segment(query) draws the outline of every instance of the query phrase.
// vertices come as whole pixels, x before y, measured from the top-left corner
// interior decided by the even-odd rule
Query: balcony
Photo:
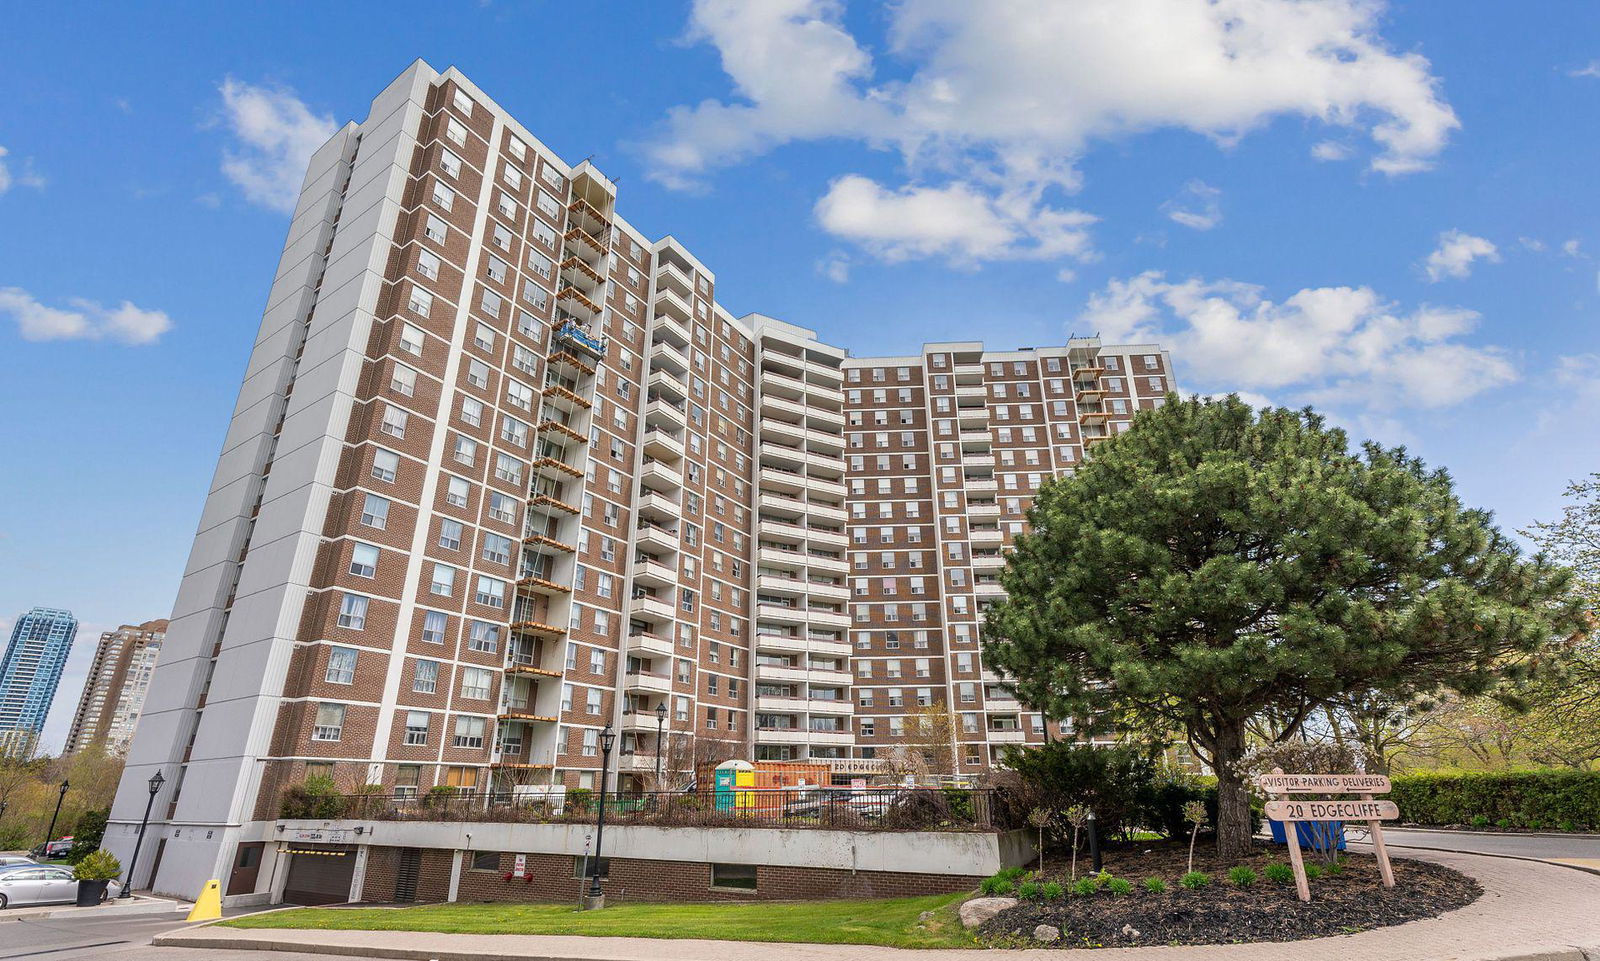
[[[647,491],[642,493],[636,504],[636,510],[639,516],[645,519],[670,526],[682,513],[675,497],[662,493]]]
[[[675,495],[680,491],[683,485],[683,476],[680,471],[666,463],[658,460],[646,460],[641,467],[640,480],[648,488]]]
[[[518,590],[527,595],[540,595],[552,597],[564,596],[572,593],[571,587],[534,575],[530,575],[520,578],[517,582]]]
[[[835,549],[842,551],[848,549],[849,543],[847,535],[841,530],[830,530],[817,526],[812,526],[806,530],[806,536],[811,544]]]
[[[686,326],[675,318],[663,314],[659,314],[654,318],[650,328],[654,340],[666,340],[681,349],[686,349],[691,341],[690,335]]]
[[[656,560],[640,558],[635,560],[633,568],[634,583],[659,589],[674,589],[678,583],[677,571],[671,566]]]
[[[842,687],[848,687],[853,683],[853,679],[849,672],[818,668],[807,669],[807,680],[815,684],[835,685]]]
[[[662,461],[675,462],[683,458],[685,451],[684,443],[675,433],[663,428],[651,426],[644,431],[644,454]]]
[[[603,230],[596,234],[574,224],[563,236],[566,246],[580,255],[595,262],[604,259],[607,253],[609,230]]]
[[[962,400],[985,402],[987,397],[987,389],[982,385],[959,385],[954,389],[958,402]]]
[[[763,441],[776,443],[797,448],[803,443],[806,433],[804,427],[797,423],[793,423],[764,416],[760,423],[760,434]]]
[[[1021,728],[990,728],[986,732],[989,743],[1015,744],[1027,743],[1027,731]]]
[[[688,396],[688,388],[682,377],[668,370],[658,369],[651,372],[647,382],[648,393],[653,396],[660,396],[675,402],[682,403],[686,401]]]
[[[579,324],[569,321],[558,326],[554,334],[554,342],[576,352],[581,356],[586,354],[597,359],[603,359],[606,353],[606,343],[604,337],[597,337],[580,328]],[[574,296],[592,307],[596,315],[600,309],[574,288],[564,287],[563,291],[572,291]],[[593,368],[589,368],[588,373],[593,374]]]
[[[806,730],[797,727],[791,728],[758,728],[755,733],[756,743],[763,744],[799,745],[807,742]]]
[[[796,696],[756,695],[756,710],[765,713],[803,713],[807,711],[808,705],[806,699]]]
[[[675,620],[676,610],[670,601],[662,597],[639,593],[630,599],[628,610],[631,617],[646,619],[658,622]]]
[[[845,603],[850,599],[850,592],[848,586],[843,583],[828,583],[812,580],[803,584],[803,590],[811,597],[817,599]]]
[[[629,634],[627,640],[627,650],[632,653],[657,657],[669,657],[675,655],[674,644],[670,638],[649,632],[635,632]]]
[[[522,544],[527,547],[537,547],[546,548],[566,553],[575,553],[575,545],[564,542],[544,534],[529,532],[523,537]]]
[[[809,623],[815,627],[843,630],[849,629],[851,622],[849,614],[844,612],[837,612],[813,608],[806,612]]]
[[[652,398],[646,406],[644,413],[647,425],[658,425],[672,430],[681,431],[687,427],[686,413],[682,405],[668,401],[664,398]]]
[[[844,658],[852,656],[853,652],[851,644],[845,641],[826,640],[818,637],[808,637],[806,641],[806,652],[826,657],[835,658]]]
[[[670,694],[672,690],[672,680],[669,675],[639,670],[625,673],[624,688],[627,692],[639,693],[647,693]]]
[[[803,740],[809,744],[818,745],[835,745],[850,746],[854,744],[854,735],[852,731],[844,730],[807,729],[804,733]]]
[[[579,356],[574,350],[562,349],[557,349],[547,355],[547,363],[550,369],[557,372],[564,372],[575,378],[579,376],[594,376],[595,368]]]
[[[966,515],[973,520],[986,520],[993,521],[998,520],[1001,512],[998,503],[991,501],[974,501],[968,500]]]
[[[969,494],[998,494],[998,484],[993,476],[975,478],[971,477],[965,478],[965,487]]]
[[[577,443],[587,443],[587,437],[566,424],[554,419],[541,420],[537,427],[537,432],[542,435],[547,434],[554,434]]]
[[[585,291],[592,292],[604,283],[604,278],[597,270],[578,256],[569,256],[559,264],[560,277],[564,281]]]
[[[981,545],[1002,546],[1006,541],[1006,535],[997,527],[979,527],[975,526],[969,529],[969,541],[975,545]]]
[[[800,518],[806,515],[808,508],[806,503],[798,498],[776,494],[762,492],[758,498],[758,506],[761,517],[772,516],[782,518],[787,520]]]
[[[753,642],[753,646],[756,650],[782,654],[802,654],[809,653],[810,649],[806,638],[802,636],[794,636],[778,634],[766,634],[758,631]]]
[[[689,368],[689,362],[683,353],[676,347],[665,339],[653,342],[648,353],[652,369],[664,369],[674,371],[680,374],[686,374]]]
[[[653,315],[673,318],[685,324],[691,323],[693,319],[693,311],[688,300],[681,296],[670,288],[658,288],[654,301]]]
[[[769,603],[758,603],[756,613],[757,618],[764,622],[794,626],[805,625],[807,618],[807,611],[797,606],[787,606]]]
[[[812,697],[807,700],[808,708],[811,713],[836,716],[853,715],[854,711],[854,704],[848,698],[822,698]]]
[[[573,478],[580,478],[584,476],[583,471],[566,463],[560,459],[550,456],[546,456],[534,461],[531,466],[534,476],[549,479],[558,479],[562,475]]]
[[[637,526],[636,543],[638,549],[647,553],[663,553],[676,554],[681,547],[677,530],[663,525],[642,520]]]
[[[808,592],[808,586],[806,581],[797,576],[785,576],[776,574],[760,573],[756,579],[756,589],[762,594],[771,594],[789,597],[798,597]]]
[[[803,379],[771,368],[763,363],[758,376],[763,396],[771,395],[787,399],[803,406],[808,386]]]
[[[579,514],[581,510],[578,506],[568,503],[548,494],[537,493],[529,499],[529,508],[547,508],[575,515]]]
[[[756,662],[754,666],[754,678],[758,681],[781,682],[804,682],[808,680],[808,674],[805,668]]]
[[[670,289],[684,298],[693,297],[694,285],[692,278],[675,264],[665,261],[661,261],[656,272],[656,280],[658,289]]]

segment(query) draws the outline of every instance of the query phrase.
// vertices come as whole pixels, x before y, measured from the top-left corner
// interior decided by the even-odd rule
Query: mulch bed
[[[1228,869],[1246,864],[1260,873],[1269,862],[1288,863],[1284,846],[1259,844],[1249,858],[1218,860],[1211,851],[1196,847],[1195,869],[1212,875],[1212,884],[1199,890],[1184,889],[1177,881],[1186,872],[1187,846],[1176,842],[1137,843],[1105,852],[1104,869],[1135,884],[1133,893],[1119,896],[1106,892],[1042,902],[1025,901],[983,924],[978,932],[992,944],[1040,948],[1032,933],[1040,923],[1059,928],[1062,936],[1050,946],[1070,948],[1216,944],[1295,940],[1351,933],[1436,916],[1469,904],[1483,893],[1476,881],[1456,871],[1431,863],[1391,857],[1397,888],[1384,890],[1374,856],[1346,852],[1340,874],[1325,874],[1311,882],[1311,902],[1298,902],[1293,883],[1281,884],[1260,876],[1253,885],[1243,889],[1227,881]],[[1045,877],[1071,887],[1066,862],[1046,863]],[[1157,895],[1146,891],[1140,882],[1151,875],[1163,878],[1169,889]],[[1088,859],[1079,853],[1078,876],[1089,873]],[[1307,864],[1318,862],[1307,852]]]

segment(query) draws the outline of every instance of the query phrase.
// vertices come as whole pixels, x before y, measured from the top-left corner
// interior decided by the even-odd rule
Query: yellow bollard
[[[220,886],[218,879],[208,881],[185,920],[189,922],[220,919],[221,915]]]

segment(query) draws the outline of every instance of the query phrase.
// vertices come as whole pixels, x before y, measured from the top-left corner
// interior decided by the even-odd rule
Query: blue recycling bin
[[[1323,850],[1327,839],[1331,837],[1334,841],[1333,848],[1341,851],[1346,849],[1346,841],[1342,821],[1324,822],[1296,821],[1296,826],[1299,843],[1304,848],[1315,850]],[[1288,845],[1284,822],[1268,819],[1272,839],[1275,843]],[[1319,824],[1326,824],[1328,829],[1321,831],[1317,830]]]

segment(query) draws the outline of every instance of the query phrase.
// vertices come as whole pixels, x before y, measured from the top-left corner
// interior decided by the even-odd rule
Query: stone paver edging
[[[1101,949],[1069,955],[1082,961],[1341,961],[1600,961],[1600,878],[1546,863],[1440,852],[1416,852],[1415,858],[1447,865],[1477,878],[1486,892],[1476,903],[1443,916],[1357,934],[1292,943]],[[687,961],[737,957],[744,961],[972,961],[977,956],[970,950],[911,950],[859,945],[830,945],[594,937],[292,930],[254,930],[207,926],[159,936],[155,945],[321,953],[356,957],[454,961]],[[1005,950],[1003,961],[1064,961],[1069,952],[1058,949]]]

